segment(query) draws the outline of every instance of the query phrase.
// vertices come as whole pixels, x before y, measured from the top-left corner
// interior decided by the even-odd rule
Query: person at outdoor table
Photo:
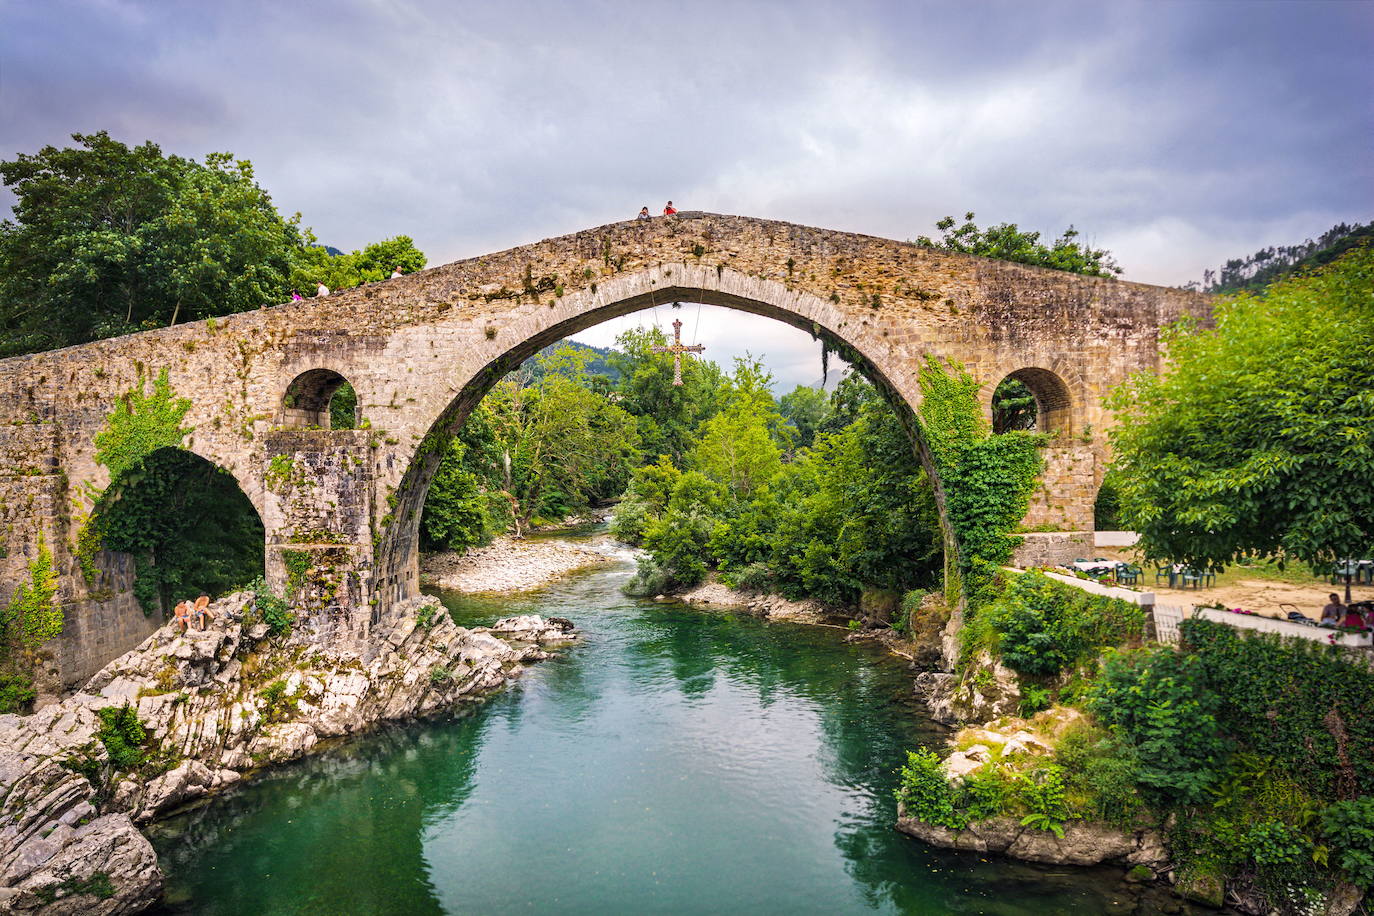
[[[1346,608],[1341,602],[1338,594],[1332,593],[1328,596],[1330,601],[1323,609],[1320,621],[1322,625],[1334,626],[1339,625],[1346,614]]]

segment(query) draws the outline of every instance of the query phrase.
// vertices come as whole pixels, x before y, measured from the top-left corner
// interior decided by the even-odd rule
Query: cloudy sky
[[[435,264],[629,217],[643,204],[739,213],[906,239],[930,232],[940,216],[975,210],[980,222],[1008,221],[1054,234],[1071,223],[1115,254],[1130,280],[1177,285],[1228,257],[1313,236],[1339,220],[1367,222],[1374,214],[1374,2],[1163,0],[1148,2],[693,2],[450,2],[415,0],[177,2],[173,0],[0,0],[0,159],[102,128],[128,143],[156,140],[166,151],[196,157],[222,149],[250,159],[281,211],[300,211],[322,240],[347,250],[393,234],[410,234]],[[745,347],[768,356],[785,385],[819,375],[814,344],[778,326],[710,310],[694,335],[723,359]]]

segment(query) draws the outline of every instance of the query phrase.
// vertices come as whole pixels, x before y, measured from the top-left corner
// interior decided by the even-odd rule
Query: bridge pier
[[[375,542],[374,495],[377,446],[372,430],[316,430],[290,429],[274,431],[264,438],[263,463],[266,580],[273,591],[286,597],[304,619],[300,622],[330,640],[361,641],[367,637],[376,596],[373,581]]]

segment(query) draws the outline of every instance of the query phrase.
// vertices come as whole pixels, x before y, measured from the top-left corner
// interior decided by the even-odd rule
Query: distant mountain
[[[589,353],[590,357],[585,367],[587,374],[604,376],[612,382],[617,382],[621,376],[620,372],[609,364],[608,358],[613,348],[593,346],[569,339],[565,339],[542,348],[535,356],[526,360],[520,367],[532,379],[542,376],[542,371],[536,361],[541,357],[550,355],[565,345],[575,350]]]
[[[1210,293],[1229,293],[1260,289],[1289,275],[1324,265],[1357,246],[1374,243],[1374,222],[1362,225],[1337,224],[1316,239],[1308,239],[1301,244],[1286,246],[1270,246],[1244,258],[1229,259],[1220,269],[1204,271],[1203,280],[1190,282],[1183,287]]]

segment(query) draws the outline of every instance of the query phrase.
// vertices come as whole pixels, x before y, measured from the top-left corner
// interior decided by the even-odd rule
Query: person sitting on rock
[[[191,608],[190,603],[186,601],[182,601],[177,604],[174,609],[174,625],[178,626],[183,634],[189,629]]]
[[[194,621],[198,629],[203,630],[208,629],[208,625],[213,616],[209,608],[209,604],[210,600],[207,595],[203,594],[196,599],[194,606]]]

